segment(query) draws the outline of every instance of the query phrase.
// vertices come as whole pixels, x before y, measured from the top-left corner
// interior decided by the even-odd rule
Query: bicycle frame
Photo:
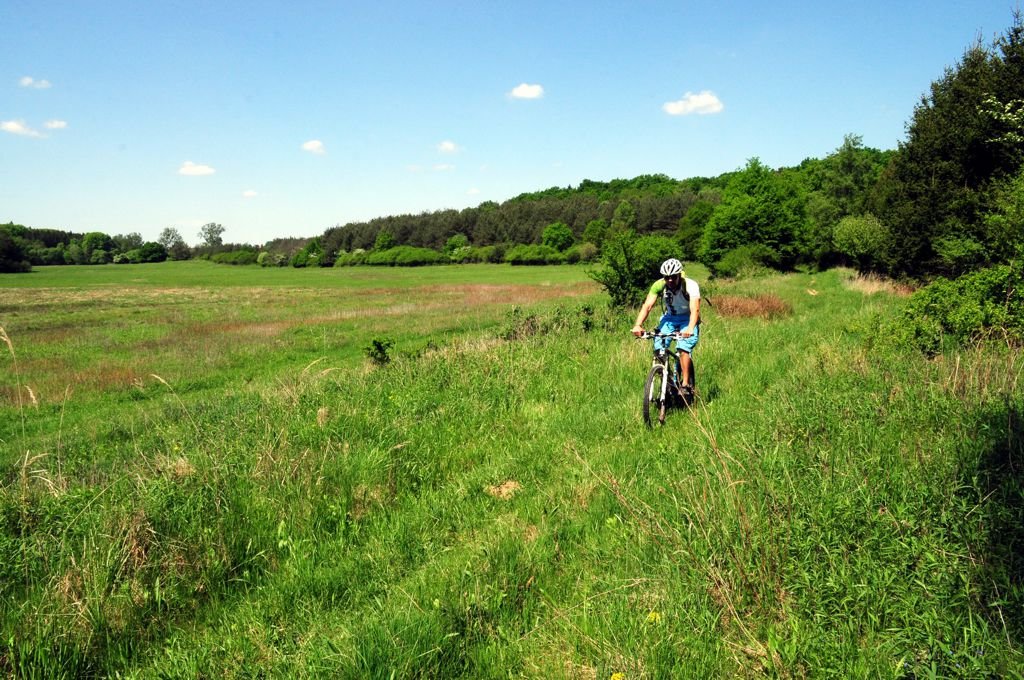
[[[669,386],[670,382],[673,386],[678,385],[681,372],[681,366],[678,351],[668,348],[656,351],[652,363],[652,369],[659,369],[662,373],[661,389],[659,397],[662,401],[666,401],[668,384]],[[649,395],[652,397],[656,395]]]
[[[691,402],[679,392],[681,381],[681,364],[678,350],[672,348],[671,341],[666,347],[655,351],[651,368],[644,387],[643,413],[644,419],[648,426],[652,426],[653,416],[652,409],[656,414],[659,424],[663,424],[668,404],[678,397],[685,406]],[[663,334],[644,332],[639,339],[652,340],[659,338],[679,340],[683,337],[681,333]]]

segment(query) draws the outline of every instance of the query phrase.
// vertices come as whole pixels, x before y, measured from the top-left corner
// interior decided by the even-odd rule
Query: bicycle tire
[[[666,407],[665,401],[662,397],[666,368],[662,366],[653,366],[650,371],[645,382],[642,408],[644,421],[648,428],[653,427],[654,418],[659,424],[664,425]]]

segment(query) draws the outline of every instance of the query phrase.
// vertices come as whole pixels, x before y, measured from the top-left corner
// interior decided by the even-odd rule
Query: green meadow
[[[707,295],[697,353],[698,405],[670,412],[664,428],[645,429],[639,407],[651,348],[628,334],[634,310],[614,311],[584,268],[480,265],[409,268],[272,269],[193,262],[48,269],[0,279],[0,675],[15,677],[669,678],[676,677],[1022,677],[1024,640],[1021,359],[1013,348],[992,340],[929,358],[894,345],[880,331],[905,299],[896,287],[842,270],[708,283],[705,269],[689,269]]]

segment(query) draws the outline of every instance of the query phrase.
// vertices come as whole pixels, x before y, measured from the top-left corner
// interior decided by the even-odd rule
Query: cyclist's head
[[[670,258],[662,263],[660,269],[660,273],[667,279],[682,274],[682,264],[678,259]]]

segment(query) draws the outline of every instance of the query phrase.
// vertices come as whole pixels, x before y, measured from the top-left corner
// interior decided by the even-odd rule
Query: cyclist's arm
[[[685,330],[684,328],[683,335],[686,336],[693,335],[696,327],[699,322],[700,304],[700,297],[691,297],[689,304],[690,315],[689,324]]]
[[[700,320],[700,291],[698,283],[690,279],[684,279],[683,283],[686,287],[689,299],[689,322],[686,328],[683,329],[682,334],[685,337],[693,335]]]
[[[643,324],[646,320],[650,312],[656,304],[659,296],[651,292],[645,300],[640,310],[636,319],[636,322],[632,330],[633,334],[639,337],[643,331]]]

